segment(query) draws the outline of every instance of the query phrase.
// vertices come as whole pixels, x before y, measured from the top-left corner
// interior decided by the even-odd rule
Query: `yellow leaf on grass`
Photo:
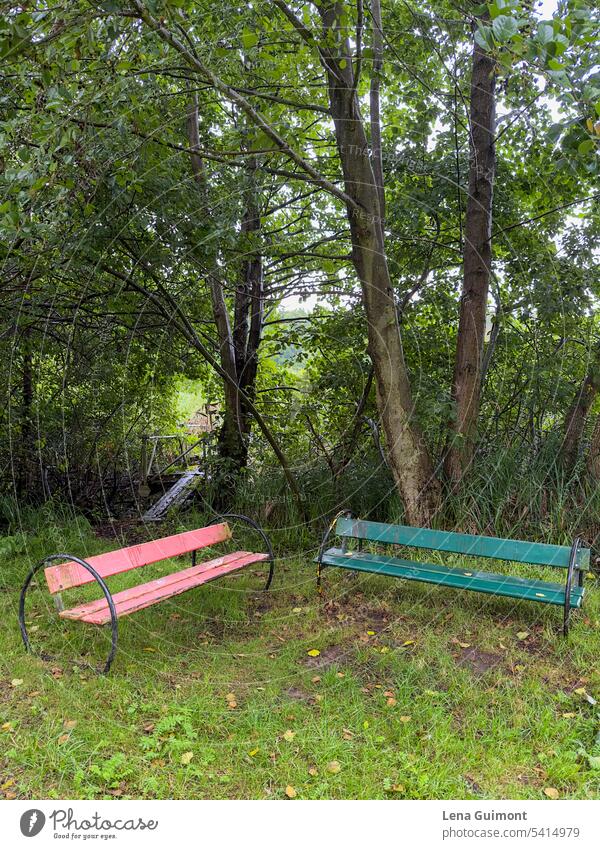
[[[576,717],[576,713],[574,712],[566,712],[562,714],[563,719],[564,718],[574,718]]]
[[[77,724],[77,720],[65,720],[63,724],[65,730],[69,730],[75,728]]]
[[[470,643],[462,642],[459,641],[458,644],[461,648],[466,649],[470,647],[471,645]]]
[[[587,694],[587,692],[585,688],[583,687],[581,687],[574,690],[574,691],[577,695],[586,696]]]
[[[374,636],[376,632],[372,630],[368,630],[366,633],[370,636]]]
[[[516,634],[518,639],[522,641],[526,639],[531,635],[528,631],[521,631]]]
[[[61,745],[65,743],[69,740],[69,734],[64,734],[58,737],[58,744]]]
[[[191,762],[194,753],[190,751],[183,753],[180,760],[180,761],[182,765],[187,765]]]
[[[7,732],[11,731],[13,730],[13,726],[12,722],[4,722],[1,727],[2,731]]]
[[[403,642],[402,646],[405,647],[416,644],[415,643],[415,640],[407,640]]]
[[[302,608],[300,607],[296,607],[292,609],[292,612],[296,613],[300,613],[302,612]]]
[[[339,773],[341,769],[341,765],[337,760],[333,760],[327,764],[327,771],[330,773],[335,774]]]
[[[290,785],[287,785],[285,789],[285,793],[288,798],[292,799],[296,797],[297,793],[294,787]]]
[[[393,697],[389,697],[388,699],[387,697],[387,705],[391,707],[393,707],[397,704],[397,700]]]
[[[15,783],[14,779],[9,779],[6,781],[1,785],[0,786],[0,790],[3,791],[7,790],[10,787]]]
[[[412,717],[409,715],[404,715],[400,716],[400,721],[404,723],[407,723],[411,721]]]
[[[11,684],[12,687],[17,687],[23,684],[24,683],[23,679],[14,678],[16,679],[12,679]]]
[[[156,653],[156,648],[148,646],[143,648],[143,651],[147,653]]]
[[[317,657],[320,655],[320,651],[317,649],[311,649],[307,651],[307,654],[311,657]]]
[[[259,749],[257,747],[249,752],[249,756],[252,757],[254,757],[259,751]]]
[[[313,766],[311,766],[310,768],[309,766],[308,773],[314,777],[319,775],[317,768]]]
[[[545,788],[544,789],[544,793],[548,798],[553,799],[558,799],[560,794],[559,793],[559,792],[556,788],[552,787],[547,787]]]
[[[319,683],[321,680],[321,676],[315,676],[311,678],[312,683]]]
[[[231,692],[225,695],[227,696],[225,697],[227,701],[235,701],[236,699],[235,693]]]
[[[286,741],[291,742],[294,738],[296,733],[291,730],[292,729],[288,729],[284,732],[283,737]]]

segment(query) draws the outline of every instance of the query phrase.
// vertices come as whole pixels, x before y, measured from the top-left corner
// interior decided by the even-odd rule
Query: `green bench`
[[[326,567],[335,567],[440,585],[454,588],[562,606],[564,611],[563,628],[565,637],[568,633],[571,608],[581,608],[584,594],[583,577],[590,564],[590,550],[582,547],[578,537],[570,547],[387,524],[356,519],[346,513],[338,515],[326,533],[317,556],[317,582],[320,592],[322,571]],[[485,558],[567,570],[565,582],[559,583],[498,573],[445,566],[438,563],[427,563],[363,550],[363,541],[375,544],[383,544],[457,554],[478,558]],[[335,534],[342,539],[341,547],[327,547],[330,537]],[[358,540],[358,550],[349,550],[348,540]]]

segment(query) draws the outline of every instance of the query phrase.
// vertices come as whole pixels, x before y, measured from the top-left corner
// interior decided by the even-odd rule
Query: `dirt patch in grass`
[[[284,694],[290,699],[297,701],[305,701],[312,700],[313,696],[308,692],[297,687],[292,686],[285,690]]]
[[[468,647],[461,650],[457,658],[457,665],[464,667],[477,676],[481,676],[498,667],[502,664],[503,659],[500,655],[480,650],[474,647]]]
[[[351,650],[339,645],[324,648],[317,657],[307,657],[304,662],[305,667],[317,669],[324,669],[337,664],[347,663],[350,657]]]

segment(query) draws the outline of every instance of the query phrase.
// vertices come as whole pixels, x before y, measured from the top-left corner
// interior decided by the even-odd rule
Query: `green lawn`
[[[316,597],[310,542],[304,552],[286,551],[285,534],[276,539],[280,557],[272,590],[261,594],[259,569],[211,584],[121,620],[119,652],[110,676],[101,678],[66,659],[100,659],[107,646],[107,632],[87,625],[59,622],[41,589],[32,594],[32,640],[63,658],[48,663],[24,654],[17,626],[18,587],[30,562],[42,553],[61,548],[88,555],[111,546],[81,521],[3,540],[1,570],[0,791],[7,798],[285,798],[286,794],[300,798],[544,798],[557,792],[561,798],[599,798],[600,790],[599,708],[591,702],[600,695],[600,592],[590,579],[584,612],[574,614],[570,639],[560,637],[561,609],[333,571],[325,573],[323,598]],[[144,580],[159,572],[145,569]]]

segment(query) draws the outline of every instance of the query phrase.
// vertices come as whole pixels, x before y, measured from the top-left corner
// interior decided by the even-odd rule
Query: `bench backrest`
[[[340,536],[446,552],[531,564],[568,568],[572,549],[566,546],[506,539],[374,522],[342,517],[336,523],[336,533]],[[579,548],[576,565],[583,569],[589,567],[590,557],[590,549]]]
[[[228,523],[220,523],[208,527],[182,533],[94,556],[86,560],[103,579],[129,570],[184,554],[230,539],[232,535]],[[95,580],[89,571],[75,562],[71,561],[58,565],[49,567],[44,570],[47,583],[51,593],[57,593],[67,589],[87,584]]]

